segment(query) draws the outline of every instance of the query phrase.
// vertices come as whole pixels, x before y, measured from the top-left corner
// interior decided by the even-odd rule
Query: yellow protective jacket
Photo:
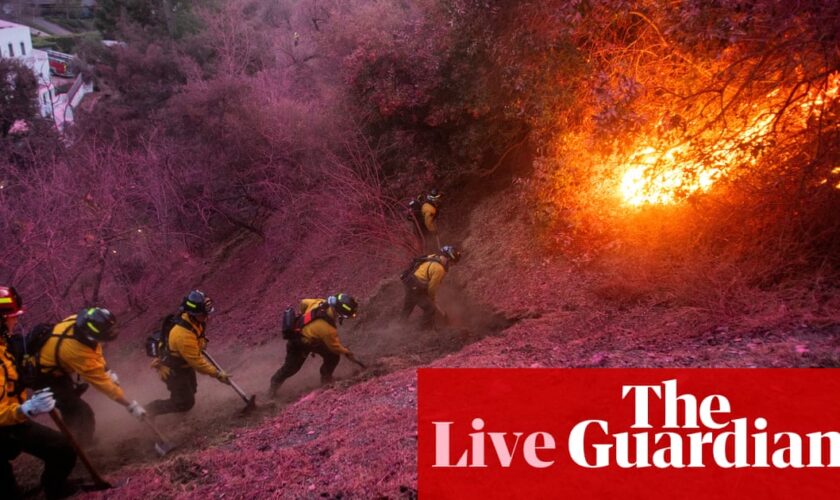
[[[216,377],[219,371],[201,354],[207,345],[207,340],[204,335],[205,327],[203,324],[193,321],[188,313],[182,313],[180,318],[192,326],[194,331],[177,324],[170,330],[168,338],[168,344],[171,355],[177,360],[184,360],[180,367],[190,367],[201,373]]]
[[[434,260],[427,260],[418,266],[414,274],[415,278],[427,287],[428,296],[435,301],[438,288],[447,272],[446,268],[440,263]],[[429,256],[430,259],[435,256]]]
[[[318,319],[303,327],[301,331],[303,338],[303,342],[311,344],[317,342],[322,342],[327,346],[329,350],[337,354],[349,354],[350,350],[343,346],[340,341],[337,334],[337,330],[333,325],[322,319]],[[302,315],[314,309],[326,301],[323,299],[303,299],[300,304],[300,311]],[[335,321],[335,313],[330,307],[327,314]]]
[[[113,381],[107,373],[106,363],[101,344],[97,343],[95,347],[91,347],[70,336],[62,338],[62,334],[72,335],[77,315],[72,315],[54,326],[51,337],[44,344],[40,351],[39,360],[42,373],[51,374],[56,376],[77,374],[85,381],[109,397],[114,400],[124,399],[125,395],[123,389]]]
[[[26,418],[20,410],[20,406],[26,399],[25,394],[22,390],[20,394],[15,395],[18,377],[11,353],[7,351],[5,342],[0,339],[0,426],[9,426],[19,424],[25,422]]]
[[[438,232],[437,225],[436,227],[437,208],[430,203],[427,202],[422,205],[421,210],[423,217],[424,224],[427,231],[434,234]]]

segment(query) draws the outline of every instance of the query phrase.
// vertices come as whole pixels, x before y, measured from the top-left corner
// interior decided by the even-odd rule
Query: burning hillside
[[[223,2],[97,2],[97,29],[115,44],[79,40],[78,65],[103,95],[58,139],[52,122],[38,117],[27,89],[0,85],[0,120],[0,209],[0,279],[10,317],[23,311],[9,284],[25,299],[26,315],[6,328],[19,332],[82,310],[107,322],[68,322],[109,344],[93,362],[102,385],[134,394],[126,402],[66,384],[65,397],[93,405],[100,441],[91,443],[91,459],[117,487],[94,498],[180,497],[417,498],[417,367],[840,367],[840,3],[835,0],[638,0],[543,0],[231,0]],[[13,471],[25,491],[39,488],[41,460],[29,456],[13,460]],[[143,421],[147,406],[174,410],[155,415],[163,436],[179,445],[163,458],[155,455],[153,431]],[[256,394],[258,412],[240,418],[239,385],[247,402]],[[208,348],[221,362],[194,372]],[[264,397],[276,373],[274,402]],[[162,325],[178,332],[172,347]],[[45,394],[36,410],[53,411]],[[4,56],[0,71],[17,64]],[[71,477],[87,477],[79,465]]]
[[[768,94],[763,102],[751,106],[750,116],[744,119],[741,127],[730,130],[697,130],[687,125],[677,144],[670,144],[665,140],[636,141],[642,144],[629,155],[616,155],[612,160],[619,163],[615,169],[620,179],[618,191],[624,203],[637,207],[647,204],[673,204],[695,193],[706,192],[719,180],[743,169],[756,168],[760,163],[762,153],[777,141],[779,135],[794,136],[802,134],[816,122],[824,120],[825,133],[837,127],[837,100],[840,87],[840,73],[834,72],[814,87],[800,92],[777,89]],[[765,175],[775,175],[768,167]],[[830,174],[837,173],[835,168]],[[661,123],[656,127],[662,129]]]

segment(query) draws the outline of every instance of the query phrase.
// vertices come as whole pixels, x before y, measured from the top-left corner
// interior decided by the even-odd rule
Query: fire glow
[[[624,159],[614,171],[619,174],[618,192],[625,204],[636,207],[647,204],[656,205],[674,204],[693,194],[707,191],[719,180],[730,173],[733,166],[753,166],[757,162],[765,142],[773,132],[777,115],[769,107],[754,109],[746,127],[738,133],[710,142],[714,146],[703,148],[713,152],[700,160],[693,157],[691,144],[687,143],[657,147],[651,146],[659,141],[641,140],[635,151]],[[840,73],[834,73],[828,78],[826,88],[822,90],[810,90],[803,98],[803,102],[791,113],[798,128],[806,127],[809,118],[820,116],[825,106],[837,99],[840,88]],[[787,94],[777,90],[767,96],[768,103]]]

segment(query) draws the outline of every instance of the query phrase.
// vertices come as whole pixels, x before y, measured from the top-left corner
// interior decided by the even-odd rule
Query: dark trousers
[[[271,379],[271,385],[276,390],[284,381],[298,372],[302,367],[307,357],[310,353],[314,353],[322,357],[323,361],[320,371],[322,383],[326,383],[332,380],[332,375],[340,360],[340,355],[333,352],[322,342],[308,343],[298,338],[287,341],[287,351],[285,361],[282,367],[275,372]]]
[[[66,479],[73,469],[76,461],[76,455],[73,449],[62,434],[49,428],[34,422],[26,422],[18,425],[0,427],[0,497],[7,499],[15,499],[22,498],[14,476],[11,461],[22,452],[35,456],[44,462],[44,468],[41,478],[41,483],[47,498],[61,498],[67,487]]]
[[[77,385],[70,376],[54,377],[47,375],[40,380],[37,388],[49,387],[53,392],[56,402],[56,408],[60,411],[62,418],[80,445],[87,446],[92,443],[96,425],[95,415],[91,407],[80,397],[88,385]]]
[[[415,232],[418,241],[417,245],[420,252],[424,254],[431,254],[439,252],[438,240],[438,236],[424,229],[417,228]],[[420,222],[421,226],[424,222]]]
[[[170,398],[165,400],[157,400],[150,403],[145,407],[148,413],[152,416],[170,413],[180,413],[189,411],[195,405],[195,395],[197,391],[197,384],[196,373],[194,369],[190,367],[173,368],[170,374],[166,381],[166,386],[170,393]]]
[[[435,320],[437,309],[432,301],[429,297],[426,290],[420,289],[413,289],[405,286],[405,295],[401,318],[405,320],[410,316],[415,307],[420,307],[423,311],[423,316],[422,325],[426,328],[433,328],[435,324]]]

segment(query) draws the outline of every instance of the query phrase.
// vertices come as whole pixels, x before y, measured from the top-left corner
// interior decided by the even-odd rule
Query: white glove
[[[117,374],[113,371],[109,369],[106,373],[111,379],[115,384],[119,385],[119,378]]]
[[[129,412],[133,416],[139,420],[143,420],[146,416],[146,410],[135,400],[130,403],[127,408]]]
[[[30,399],[26,400],[20,407],[22,412],[27,418],[32,419],[36,416],[42,414],[47,413],[53,410],[55,406],[55,399],[49,387],[35,392]]]

